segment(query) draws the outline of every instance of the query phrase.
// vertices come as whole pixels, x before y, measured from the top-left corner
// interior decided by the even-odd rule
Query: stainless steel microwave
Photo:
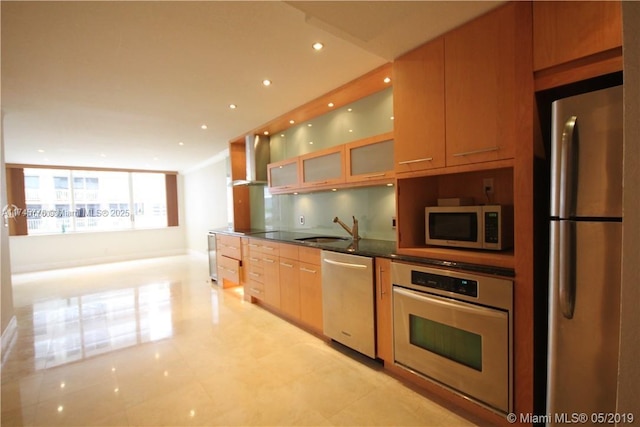
[[[449,206],[425,207],[426,244],[430,245],[493,250],[504,250],[513,246],[513,206],[507,205],[486,205],[482,206]]]

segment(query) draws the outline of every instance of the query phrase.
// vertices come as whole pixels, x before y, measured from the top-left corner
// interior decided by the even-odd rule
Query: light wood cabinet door
[[[527,2],[510,2],[445,35],[446,166],[454,166],[513,158],[515,144],[521,139],[523,125],[531,121],[527,116],[530,103],[532,74],[531,53],[531,4]]]
[[[284,161],[268,164],[268,183],[270,192],[275,194],[289,192],[294,190],[300,186],[299,178],[300,174],[300,164],[297,157],[292,159],[288,159]]]
[[[322,294],[321,269],[319,265],[300,262],[299,267],[300,299],[300,318],[301,322],[315,330],[321,332],[323,329],[322,304]]]
[[[324,186],[341,183],[345,182],[345,162],[344,145],[341,145],[327,149],[300,156],[302,181],[301,184],[303,187],[316,186]]]
[[[264,279],[264,302],[273,307],[280,309],[281,305],[280,277],[279,270],[279,257],[276,255],[262,254],[261,260],[263,269]]]
[[[445,167],[445,91],[444,68],[444,40],[439,38],[420,47],[396,59],[393,64],[393,87],[395,158],[395,171],[398,173]]]
[[[374,182],[380,180],[389,180],[394,177],[394,147],[393,132],[352,142],[345,145],[346,165],[346,182]]]
[[[280,307],[283,313],[292,318],[297,320],[300,319],[300,294],[299,271],[299,261],[286,258],[280,258],[279,264],[280,286],[280,291],[281,295],[280,300],[281,305]]]
[[[376,351],[377,357],[387,362],[393,362],[392,315],[391,262],[388,258],[376,258],[375,262],[376,268],[376,330],[377,346]]]
[[[534,71],[540,70],[592,55],[622,46],[622,18],[620,1],[533,1],[533,35]]]

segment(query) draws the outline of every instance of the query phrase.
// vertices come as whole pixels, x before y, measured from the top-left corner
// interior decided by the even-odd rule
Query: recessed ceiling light
[[[314,50],[318,51],[322,50],[324,46],[323,43],[319,42],[315,42],[312,46]]]
[[[391,115],[390,120],[394,120],[394,116],[392,116]]]
[[[349,129],[348,132],[351,133],[353,132],[353,129]]]
[[[206,130],[208,128],[206,124],[202,124],[201,127],[201,129]]]
[[[333,106],[334,108],[334,104],[335,103],[332,102],[328,103],[328,107],[332,108]]]
[[[309,144],[312,145],[315,143],[313,141],[309,141]]]
[[[154,157],[153,160],[155,161],[159,160],[158,157]]]
[[[263,85],[266,86],[270,86],[272,84],[271,80],[268,79],[264,79],[262,82]]]
[[[385,184],[389,187],[392,187],[393,185],[393,183],[392,183]]]
[[[335,188],[333,188],[332,191],[335,192],[338,190]]]
[[[348,110],[348,112],[352,112],[352,108],[348,108],[347,112]]]
[[[295,120],[290,120],[289,122],[290,124],[294,124],[295,122]]]
[[[236,109],[237,107],[237,105],[235,104],[230,104],[229,107],[231,109]]]
[[[312,127],[312,124],[310,123],[306,125],[309,127]]]
[[[184,142],[178,142],[178,145],[183,146],[184,146]]]
[[[264,131],[263,134],[265,135],[269,135],[269,132],[268,131]]]
[[[285,134],[283,134],[279,135],[283,138],[285,137]]]
[[[105,158],[106,156],[106,154],[102,153],[101,152],[100,157],[101,157]]]
[[[44,153],[46,151],[42,149],[38,149],[39,154],[40,153]]]
[[[387,84],[391,82],[391,79],[389,77],[385,77],[383,81],[385,82],[383,83],[387,83]]]

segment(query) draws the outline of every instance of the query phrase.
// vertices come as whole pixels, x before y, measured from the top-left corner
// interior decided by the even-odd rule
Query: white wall
[[[85,233],[73,233],[49,235],[21,236],[14,236],[10,237],[12,272],[17,273],[94,264],[160,256],[178,255],[186,252],[184,232],[184,226],[157,229]]]
[[[621,342],[619,364],[618,399],[618,413],[634,413],[637,420],[640,415],[638,401],[640,394],[640,366],[637,361],[640,350],[640,311],[637,306],[640,301],[640,287],[637,282],[640,274],[640,200],[637,196],[640,192],[640,123],[638,119],[640,115],[640,2],[623,1],[624,71],[625,88],[624,101],[625,105],[624,156],[624,182],[623,257],[621,300]]]
[[[183,203],[184,213],[183,217],[186,230],[186,247],[191,252],[207,255],[207,232],[212,229],[227,227],[228,221],[227,210],[228,206],[227,193],[227,164],[228,152],[226,151],[199,167],[185,172],[182,176],[184,181],[184,192]]]

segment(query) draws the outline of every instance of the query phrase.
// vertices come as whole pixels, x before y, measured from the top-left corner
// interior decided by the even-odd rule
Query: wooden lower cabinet
[[[299,261],[286,258],[280,258],[279,264],[280,286],[281,297],[280,302],[282,311],[285,315],[294,319],[300,319],[300,286],[298,270],[299,270]]]
[[[319,265],[300,262],[299,267],[300,299],[300,318],[301,322],[313,329],[321,332],[323,329],[321,269]]]
[[[376,337],[377,341],[376,348],[376,356],[386,362],[393,362],[392,311],[392,295],[391,272],[391,260],[386,258],[375,258],[376,276]]]
[[[264,302],[269,305],[280,310],[281,304],[281,298],[280,271],[279,258],[280,257],[268,254],[263,254],[261,259],[262,263],[264,278]]]

